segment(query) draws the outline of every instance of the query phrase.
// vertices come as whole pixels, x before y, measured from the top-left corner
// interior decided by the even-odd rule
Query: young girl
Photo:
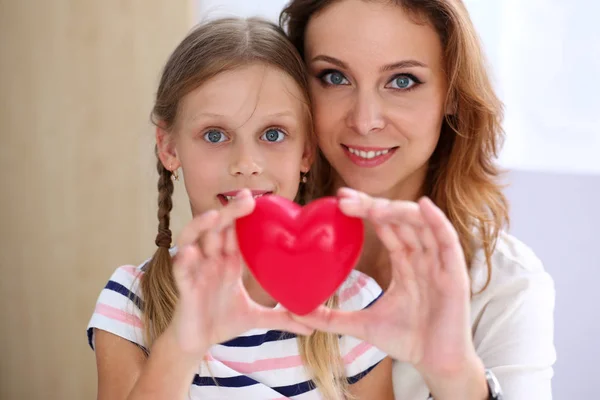
[[[368,399],[391,398],[391,363],[379,349],[353,338],[315,332],[295,320],[262,289],[242,265],[232,226],[236,218],[250,214],[256,197],[272,193],[302,202],[309,198],[318,165],[311,165],[314,144],[306,78],[301,58],[278,27],[260,20],[223,19],[202,25],[189,34],[176,49],[165,66],[152,115],[157,126],[158,185],[159,195],[157,250],[152,259],[139,266],[119,266],[102,292],[88,327],[89,344],[96,351],[100,399],[208,399],[341,398],[347,395]],[[355,311],[369,306],[382,292],[375,282],[359,272],[353,272],[328,305]],[[194,219],[184,228],[176,248],[170,250],[169,214],[172,207],[171,196],[181,168]]]

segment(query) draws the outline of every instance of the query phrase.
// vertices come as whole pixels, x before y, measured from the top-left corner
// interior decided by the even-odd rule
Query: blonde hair
[[[488,273],[487,285],[491,277],[491,259],[500,230],[509,223],[508,204],[499,182],[500,171],[495,162],[504,138],[502,127],[503,106],[494,91],[487,71],[478,37],[464,4],[459,0],[391,0],[411,14],[417,23],[430,23],[439,35],[444,50],[445,68],[449,83],[446,103],[456,110],[453,115],[447,115],[443,123],[439,142],[431,158],[423,192],[433,200],[445,213],[458,233],[468,266],[472,266],[475,250],[475,242],[483,247]],[[289,38],[303,56],[306,28],[311,17],[337,0],[292,0],[280,14],[280,26],[286,27]],[[323,176],[319,178],[320,186],[326,194],[332,191],[331,167],[322,169]],[[318,153],[322,162],[326,162],[323,155]]]
[[[163,70],[152,114],[153,121],[167,132],[171,131],[176,122],[179,103],[184,96],[212,77],[222,72],[255,62],[264,63],[280,69],[293,78],[303,93],[306,107],[307,126],[312,127],[307,78],[303,61],[282,30],[273,24],[257,18],[244,19],[226,18],[209,22],[194,29],[179,45],[171,55]],[[145,302],[144,319],[146,342],[148,347],[162,334],[171,322],[178,296],[172,272],[172,260],[169,250],[171,244],[170,215],[174,187],[171,173],[157,159],[158,183],[158,232],[155,242],[158,247],[141,278],[141,291]],[[316,386],[326,398],[335,399],[345,390],[345,380],[337,335],[320,332],[316,332],[309,337],[298,336],[299,348],[304,362]],[[313,176],[319,176],[319,162],[315,162],[306,182],[300,186],[296,201],[303,204],[313,197],[316,190]],[[316,147],[316,141],[311,130],[309,138],[311,146]],[[328,306],[335,307],[338,300],[334,297],[327,302]]]

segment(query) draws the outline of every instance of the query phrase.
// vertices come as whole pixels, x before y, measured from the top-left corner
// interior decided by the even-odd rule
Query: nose
[[[347,125],[361,135],[367,135],[382,130],[385,126],[385,121],[381,99],[378,93],[374,91],[363,90],[361,91],[357,91],[353,106],[349,111],[347,118]]]
[[[238,143],[233,152],[229,170],[229,173],[234,176],[247,176],[260,175],[263,171],[258,150],[253,147],[256,147],[248,143]]]

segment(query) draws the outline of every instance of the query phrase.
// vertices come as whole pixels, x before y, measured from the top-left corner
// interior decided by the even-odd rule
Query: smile
[[[395,152],[399,147],[398,146],[386,148],[365,147],[359,146],[349,146],[341,144],[344,152],[353,163],[362,167],[375,167],[380,165],[392,157]]]

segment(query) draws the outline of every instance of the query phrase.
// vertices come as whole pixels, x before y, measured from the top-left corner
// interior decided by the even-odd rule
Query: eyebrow
[[[425,64],[416,60],[404,60],[402,61],[393,63],[385,65],[380,68],[380,72],[386,72],[392,70],[403,68],[418,67],[425,68],[429,67]],[[346,63],[336,58],[330,56],[324,55],[319,55],[313,58],[312,58],[311,62],[320,61],[324,61],[335,65],[343,69],[349,69]]]

